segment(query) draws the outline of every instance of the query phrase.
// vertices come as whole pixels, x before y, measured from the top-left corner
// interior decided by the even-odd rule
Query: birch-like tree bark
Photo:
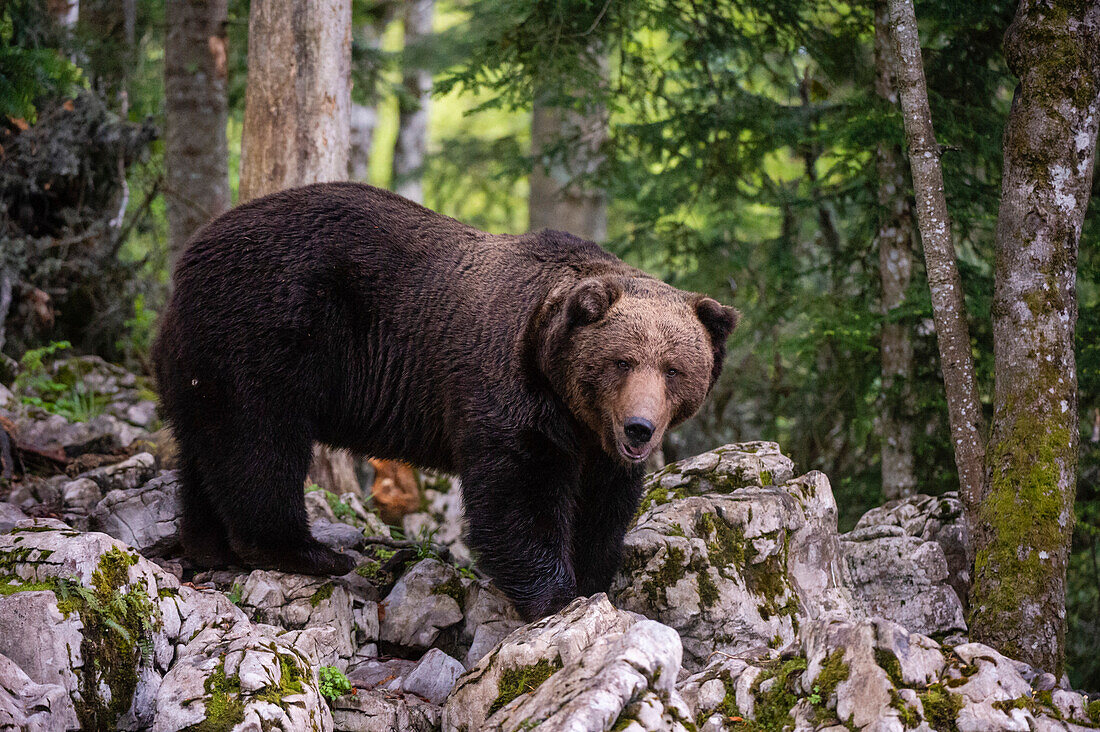
[[[345,180],[348,168],[350,89],[351,0],[264,0],[250,5],[248,72],[240,174],[240,198],[243,202],[288,188],[316,182]],[[337,494],[359,490],[351,457],[346,452],[317,445],[309,477],[320,486]]]
[[[1004,137],[1004,170],[996,236],[995,286],[992,309],[995,361],[994,419],[988,451],[988,477],[975,534],[975,570],[970,603],[971,636],[1021,660],[1061,676],[1064,662],[1066,569],[1072,534],[1079,426],[1074,339],[1077,310],[1075,282],[1078,244],[1092,184],[1100,105],[1100,2],[1073,0],[1022,0],[1005,39],[1006,60],[1019,80]]]
[[[933,131],[916,22],[912,0],[888,0],[892,33],[897,53],[897,82],[903,115],[911,173],[913,178],[917,221],[923,247],[949,415],[950,426],[967,526],[973,528],[984,477],[984,436],[983,419],[975,375],[965,306],[945,198],[939,147]]]
[[[430,95],[432,79],[430,69],[411,67],[403,70],[403,92],[399,98],[399,124],[393,159],[393,184],[395,192],[419,203],[423,202],[422,173],[427,145],[430,108]],[[405,49],[416,48],[431,34],[435,0],[406,0],[404,11],[405,39]]]
[[[890,321],[892,312],[904,304],[911,279],[913,226],[913,214],[906,183],[903,153],[898,146],[883,142],[876,148],[876,169],[878,177],[878,201],[883,219],[876,234],[881,285],[881,310],[885,320],[881,337],[882,386],[883,397],[880,421],[882,491],[888,501],[910,495],[915,491],[913,443],[913,404],[912,381],[914,369],[911,335],[905,324]],[[888,105],[898,105],[895,71],[895,53],[890,35],[889,19],[885,0],[876,0],[874,21],[875,92]]]
[[[205,223],[228,209],[230,204],[227,137],[227,0],[173,0],[166,5],[165,72],[167,188],[165,192],[170,266],[172,270],[192,233]]]
[[[267,0],[250,4],[248,73],[241,159],[240,198],[242,202],[290,187],[321,181],[345,180],[347,172],[350,96],[350,0]]]
[[[366,85],[367,102],[363,104],[351,103],[350,122],[349,179],[356,181],[368,181],[370,159],[378,117],[377,112],[378,96],[375,86],[377,69],[374,65],[381,47],[383,34],[396,13],[397,2],[377,2],[371,9],[371,17],[353,30],[355,44],[362,44],[368,53],[368,59],[362,63],[370,65],[365,69],[359,69],[359,85],[366,76],[369,80]]]

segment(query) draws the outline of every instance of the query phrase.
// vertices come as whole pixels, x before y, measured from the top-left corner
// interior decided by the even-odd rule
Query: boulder
[[[423,651],[434,643],[442,630],[455,625],[463,620],[463,609],[471,580],[460,577],[456,569],[435,559],[426,559],[417,563],[400,578],[380,605],[380,640],[405,649]]]
[[[904,626],[911,631],[927,634],[946,633],[966,630],[963,606],[957,594],[948,582],[949,570],[940,543],[908,535],[897,525],[882,524],[856,529],[841,537],[844,559],[849,570],[850,588],[868,616],[887,618]]]
[[[109,534],[147,556],[166,556],[179,549],[179,530],[181,513],[180,494],[180,481],[176,471],[166,471],[149,481],[136,487],[112,490],[97,504],[90,517],[91,529]],[[87,477],[81,480],[91,482]]]
[[[827,479],[817,471],[793,480],[793,466],[774,443],[733,444],[668,466],[647,479],[639,517],[625,538],[623,566],[612,586],[612,595],[618,605],[674,627],[683,639],[686,667],[699,670],[714,652],[736,655],[786,647],[795,641],[799,625],[818,617],[847,616],[857,611],[847,590],[836,525],[836,506]]]
[[[682,650],[678,635],[669,627],[613,607],[603,592],[590,598],[579,598],[559,613],[517,629],[459,680],[443,709],[442,727],[445,732],[529,729],[535,727],[547,730],[686,730],[692,715],[674,687],[680,668]]]
[[[51,732],[55,730],[76,729],[79,723],[65,687],[55,684],[37,684],[11,659],[0,654],[0,730],[22,730],[26,732]]]
[[[438,649],[431,649],[407,672],[400,686],[404,691],[418,696],[436,705],[442,704],[454,688],[456,680],[466,671],[460,662]]]

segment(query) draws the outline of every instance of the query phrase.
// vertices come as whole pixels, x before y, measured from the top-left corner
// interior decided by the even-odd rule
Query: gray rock
[[[356,649],[353,627],[352,598],[342,586],[328,579],[264,570],[255,570],[249,574],[242,584],[239,607],[254,620],[292,630],[311,628],[332,629],[336,656],[321,658],[323,664],[344,667]]]
[[[424,650],[432,645],[442,630],[461,622],[463,618],[462,607],[452,595],[457,594],[464,600],[470,580],[462,579],[453,567],[433,559],[425,559],[415,565],[399,579],[380,605],[380,640],[409,649]]]
[[[792,481],[792,465],[773,442],[727,446],[669,466],[647,479],[642,513],[625,538],[623,567],[612,586],[612,595],[618,605],[676,628],[683,640],[686,667],[700,670],[714,652],[741,655],[752,649],[781,648],[795,642],[797,626],[817,617],[851,615],[854,611],[847,589],[836,529],[836,506],[826,477],[816,472]]]
[[[23,730],[27,732],[52,732],[56,730],[76,729],[79,723],[71,701],[65,688],[56,684],[37,684],[11,659],[0,654],[0,730]]]
[[[440,708],[415,697],[392,691],[360,691],[356,694],[341,696],[335,701],[332,712],[334,729],[338,732],[378,732],[392,730],[404,732],[432,732],[439,728]]]
[[[95,481],[89,478],[80,478],[64,483],[61,487],[63,501],[66,508],[70,510],[74,509],[86,512],[90,511],[103,499],[103,491]]]
[[[444,732],[464,730],[513,730],[535,727],[547,730],[607,730],[630,719],[642,730],[683,730],[680,720],[690,719],[690,712],[674,687],[680,668],[682,649],[677,635],[671,628],[614,608],[603,593],[587,598],[578,598],[561,612],[518,629],[460,679],[444,707],[442,725]],[[516,674],[527,675],[521,687]]]
[[[146,556],[165,556],[179,548],[179,528],[181,515],[180,492],[180,481],[176,471],[167,471],[137,487],[112,490],[99,502],[90,517],[91,528],[104,532],[137,549]]]
[[[464,663],[466,668],[471,668],[487,653],[513,631],[524,624],[507,597],[487,581],[480,581],[471,585],[466,602],[463,635],[463,640],[469,646]]]
[[[968,596],[970,584],[969,567],[966,556],[967,539],[961,504],[957,492],[952,491],[939,496],[931,496],[920,494],[889,502],[882,506],[870,510],[857,522],[855,530],[878,525],[891,525],[900,527],[906,534],[928,541],[935,541],[941,546],[948,568],[948,581],[964,605]]]
[[[27,515],[17,506],[11,503],[4,502],[0,502],[0,534],[8,532],[19,523],[28,519]]]
[[[404,691],[421,697],[434,704],[442,704],[451,692],[457,679],[466,671],[460,662],[438,649],[430,649],[405,676],[402,685]]]
[[[867,615],[892,620],[915,632],[927,634],[965,631],[966,627],[962,604],[953,588],[948,583],[948,566],[940,544],[906,534],[902,528],[892,525],[873,525],[861,527],[841,537],[841,545],[849,572],[851,593],[862,604]]]

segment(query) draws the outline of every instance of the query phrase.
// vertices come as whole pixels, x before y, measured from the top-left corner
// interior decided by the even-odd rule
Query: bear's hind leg
[[[197,458],[187,446],[180,444],[180,465],[182,516],[180,532],[180,539],[186,556],[196,565],[203,568],[223,567],[240,562],[230,547],[226,530],[214,506],[205,494]]]
[[[355,563],[351,557],[334,551],[311,536],[304,500],[304,483],[312,453],[312,442],[304,433],[292,432],[295,419],[288,417],[267,418],[250,423],[269,426],[258,434],[248,429],[238,429],[214,452],[203,456],[204,472],[220,517],[227,528],[230,547],[247,566],[311,575],[341,575],[351,571]]]

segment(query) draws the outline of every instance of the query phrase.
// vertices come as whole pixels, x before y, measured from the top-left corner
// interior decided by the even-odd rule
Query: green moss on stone
[[[701,605],[707,608],[711,607],[716,604],[719,598],[719,594],[718,589],[705,568],[698,572],[696,578],[698,591]]]
[[[652,606],[663,605],[667,603],[667,588],[673,586],[685,576],[687,560],[683,549],[669,545],[666,549],[666,556],[660,568],[643,583],[642,588]]]
[[[465,603],[466,593],[461,581],[458,576],[453,576],[445,582],[432,588],[432,594],[448,596],[455,600],[461,610],[465,612]]]
[[[936,683],[917,695],[923,706],[925,719],[932,728],[938,732],[958,732],[957,721],[957,716],[963,705],[962,696],[950,691],[944,684]]]
[[[807,667],[807,660],[803,657],[798,657],[785,662],[775,670],[762,672],[753,685],[753,693],[756,698],[755,713],[755,727],[763,732],[779,732],[794,725],[790,712],[798,700],[797,688],[794,681]],[[758,692],[762,684],[770,679],[774,679],[774,683],[764,692]]]
[[[225,672],[223,655],[215,670],[204,681],[204,704],[206,717],[200,722],[185,729],[189,732],[223,732],[231,729],[244,720],[244,703],[241,698],[240,682],[239,675],[227,676]]]
[[[1086,708],[1086,713],[1090,721],[1096,724],[1100,725],[1100,699],[1090,701]]]
[[[264,687],[255,693],[254,699],[264,701],[280,706],[284,706],[283,699],[288,696],[302,694],[304,690],[303,682],[304,674],[293,655],[279,653],[272,644],[271,649],[278,658],[280,670],[280,677],[278,682]]]
[[[520,696],[534,691],[552,675],[563,667],[559,659],[551,662],[544,659],[532,665],[508,669],[503,672],[498,687],[498,695],[488,710],[488,716],[493,714]]]
[[[815,684],[821,697],[826,700],[835,692],[840,683],[848,679],[850,674],[849,666],[844,660],[844,653],[843,649],[837,649],[827,656],[815,680]]]
[[[330,582],[326,582],[317,589],[310,598],[310,606],[316,608],[321,603],[331,598],[334,590],[334,585]]]
[[[880,649],[876,648],[874,654],[877,665],[884,670],[893,685],[899,688],[903,686],[902,673],[899,659],[894,653],[888,650]]]
[[[890,688],[891,706],[898,711],[898,718],[906,729],[918,727],[922,721],[919,712],[914,708],[909,706],[901,697],[896,690]]]

